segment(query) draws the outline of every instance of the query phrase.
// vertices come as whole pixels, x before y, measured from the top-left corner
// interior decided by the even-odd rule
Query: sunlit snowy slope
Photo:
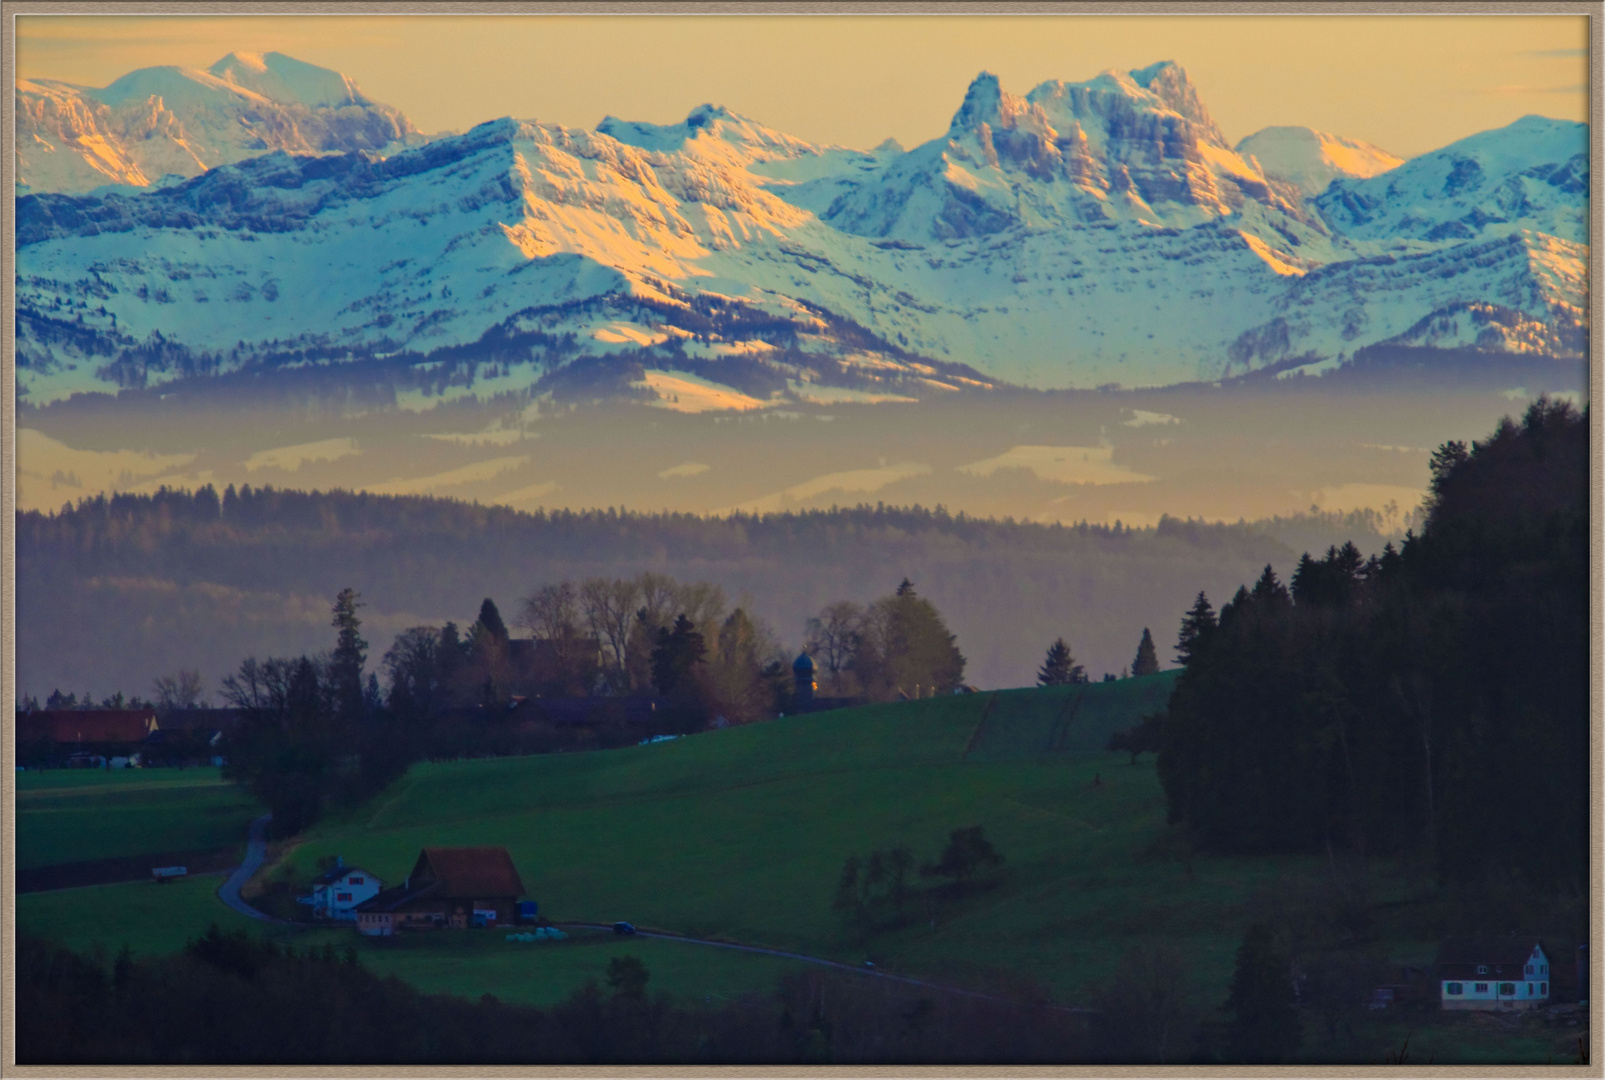
[[[1277,126],[1267,128],[1240,142],[1235,149],[1239,155],[1252,160],[1270,176],[1295,184],[1306,197],[1318,195],[1336,178],[1365,179],[1388,171],[1402,164],[1403,160],[1369,143],[1303,127]]]
[[[368,100],[350,77],[279,54],[231,53],[206,70],[169,66],[136,70],[99,89],[48,80],[16,81],[17,173],[19,190],[81,193],[110,184],[143,187],[170,177],[189,178],[211,168],[277,149],[302,154],[395,148],[422,140],[407,118],[395,110]]]
[[[951,392],[998,382],[1044,387],[1163,385],[1348,357],[1367,344],[1398,342],[1579,355],[1586,307],[1586,127],[1531,117],[1388,170],[1383,152],[1339,137],[1289,138],[1277,128],[1231,148],[1179,66],[1160,64],[1011,95],[986,73],[973,81],[945,136],[905,152],[893,143],[868,151],[812,145],[710,105],[667,127],[605,119],[594,132],[506,118],[393,155],[267,153],[145,192],[31,196],[18,201],[19,387],[27,402],[192,377],[366,361],[408,364],[420,371],[454,356],[498,364],[499,389],[546,392],[557,386],[661,398],[667,370],[734,387],[736,400]],[[313,112],[343,99],[331,83],[278,83],[245,62],[206,76],[236,94],[292,96]],[[1321,168],[1332,170],[1322,196],[1307,199]]]

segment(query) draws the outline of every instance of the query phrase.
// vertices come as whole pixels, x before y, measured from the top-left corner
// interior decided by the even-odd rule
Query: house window
[[[354,886],[365,884],[365,878],[358,876],[354,876],[349,879],[349,884]]]
[[[1526,992],[1527,996],[1533,996],[1533,983],[1526,983]]]
[[[349,902],[352,898],[352,894],[348,892],[344,893],[336,893],[336,902]]]
[[[1525,973],[1529,975],[1534,973],[1533,965],[1529,964],[1526,967]]]
[[[1478,965],[1477,970],[1477,974],[1484,975],[1488,973],[1488,969],[1487,965]]]
[[[1448,995],[1457,996],[1463,994],[1463,984],[1459,982],[1450,982],[1446,984],[1445,990]]]
[[[1540,985],[1540,996],[1547,996],[1547,982],[1541,982]]]
[[[1479,994],[1486,994],[1488,991],[1488,984],[1479,982],[1475,984],[1475,992]]]
[[[1499,994],[1502,996],[1514,996],[1515,992],[1515,984],[1506,982],[1499,984]]]

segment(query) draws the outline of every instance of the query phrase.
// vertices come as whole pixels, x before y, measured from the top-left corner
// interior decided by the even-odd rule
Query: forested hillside
[[[1443,877],[1465,881],[1506,881],[1581,893],[1588,879],[1589,595],[1588,420],[1567,404],[1538,401],[1519,423],[1507,419],[1484,441],[1445,444],[1434,454],[1431,508],[1422,535],[1367,561],[1350,547],[1301,560],[1285,587],[1268,566],[1251,589],[1241,587],[1216,620],[1202,596],[1185,624],[1189,656],[1170,706],[1160,763],[1172,820],[1186,822],[1205,846],[1216,851],[1406,853],[1434,863]]]
[[[800,648],[807,619],[838,600],[870,601],[908,578],[943,613],[969,663],[967,679],[983,687],[1031,684],[1048,643],[1063,636],[1093,679],[1129,664],[1145,626],[1160,634],[1161,651],[1187,600],[1199,589],[1226,591],[1268,562],[1289,566],[1297,551],[1351,538],[1373,552],[1383,545],[1372,518],[1314,517],[1229,527],[1168,519],[1151,529],[1029,524],[882,507],[715,519],[686,514],[641,515],[617,511],[527,513],[442,499],[250,489],[96,498],[52,514],[18,515],[18,693],[44,699],[53,689],[102,696],[117,690],[149,696],[152,678],[183,669],[200,671],[211,690],[248,655],[295,655],[327,648],[329,603],[342,588],[355,588],[365,601],[364,629],[377,657],[404,628],[453,620],[468,626],[486,596],[511,612],[544,585],[598,575],[629,577],[647,570],[719,586],[751,614],[769,623],[787,649]]]

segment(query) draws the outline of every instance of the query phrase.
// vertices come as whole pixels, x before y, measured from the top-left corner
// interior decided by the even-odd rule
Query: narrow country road
[[[272,814],[265,814],[251,822],[247,850],[243,861],[230,875],[217,892],[220,900],[234,910],[251,918],[267,922],[283,922],[254,908],[241,898],[241,889],[264,863],[267,849],[266,830]]]
[[[696,938],[668,933],[652,932],[637,929],[634,936],[658,939],[779,957],[833,968],[862,975],[885,979],[942,992],[1010,1004],[1022,1004],[1017,1001],[980,992],[940,984],[865,967],[860,967],[824,958],[769,948]],[[552,924],[558,926],[588,929],[611,930],[613,925],[573,922]],[[1095,1014],[1098,1010],[1067,1006],[1048,1005],[1049,1010],[1080,1014]]]

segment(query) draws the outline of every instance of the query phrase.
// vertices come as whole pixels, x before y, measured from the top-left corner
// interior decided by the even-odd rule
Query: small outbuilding
[[[1536,937],[1511,935],[1504,937],[1460,937],[1446,939],[1441,945],[1437,964],[1442,1008],[1446,1010],[1524,1010],[1548,1005],[1550,997],[1550,978],[1549,959]]]
[[[422,850],[412,870],[401,885],[380,892],[354,908],[358,930],[367,936],[388,936],[405,930],[482,927],[510,924],[516,921],[518,900],[526,890],[505,847],[429,847]]]

